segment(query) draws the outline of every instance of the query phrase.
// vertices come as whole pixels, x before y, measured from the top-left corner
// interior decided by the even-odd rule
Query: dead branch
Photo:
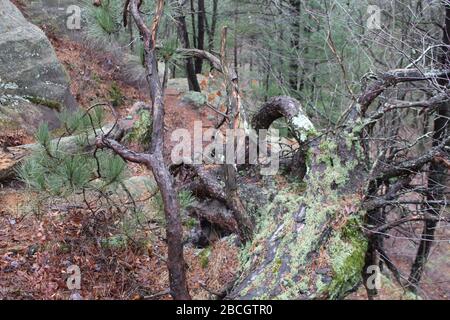
[[[164,109],[164,102],[162,86],[158,75],[157,66],[157,61],[155,49],[158,28],[163,12],[164,4],[164,0],[158,0],[156,12],[155,12],[151,29],[147,27],[139,11],[139,0],[130,0],[130,9],[134,20],[139,30],[143,40],[144,48],[144,63],[147,73],[146,77],[149,84],[150,94],[152,101],[152,112],[153,120],[151,145],[148,151],[144,154],[137,153],[130,150],[116,142],[101,136],[97,140],[97,146],[102,147],[109,148],[116,152],[126,160],[145,164],[152,171],[162,196],[164,207],[164,211],[167,223],[166,230],[168,250],[168,254],[167,265],[169,270],[170,292],[173,298],[182,300],[191,299],[188,291],[185,272],[185,263],[183,253],[182,228],[179,216],[179,204],[173,184],[173,180],[165,163],[164,164],[163,151]]]

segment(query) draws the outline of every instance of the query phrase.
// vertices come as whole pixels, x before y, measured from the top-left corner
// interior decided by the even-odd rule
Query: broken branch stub
[[[309,136],[315,132],[315,128],[312,122],[311,122],[301,106],[300,102],[293,98],[286,96],[277,96],[269,99],[259,110],[254,116],[252,120],[252,125],[255,130],[268,129],[273,122],[281,118],[285,118],[287,123],[290,128],[297,136],[300,140],[300,142],[304,142]]]

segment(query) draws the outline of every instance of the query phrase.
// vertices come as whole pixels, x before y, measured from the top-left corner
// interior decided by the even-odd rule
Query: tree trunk
[[[235,1],[234,18],[234,30],[233,35],[234,39],[233,48],[233,58],[234,71],[237,76],[238,74],[238,44],[237,35],[238,29],[237,31],[238,17],[238,3],[239,2]]]
[[[308,169],[304,181],[307,188],[303,191],[287,188],[280,191],[267,208],[261,210],[258,224],[250,246],[243,253],[242,272],[228,298],[247,299],[263,298],[298,299],[341,299],[360,284],[368,245],[367,234],[377,233],[365,224],[367,212],[381,208],[399,195],[422,167],[443,153],[443,143],[450,143],[448,134],[441,143],[416,157],[388,162],[381,161],[371,165],[364,149],[365,128],[375,121],[387,111],[382,108],[373,113],[367,119],[366,112],[374,100],[387,89],[398,84],[444,78],[450,73],[450,69],[431,70],[423,72],[417,69],[396,69],[380,74],[377,79],[367,86],[350,108],[341,116],[339,129],[319,137],[301,108],[294,108],[295,100],[287,97],[276,97],[269,100],[255,116],[252,122],[255,127],[259,124],[264,127],[268,126],[282,114],[308,142],[309,148],[304,154]],[[374,198],[367,192],[370,186],[380,186],[394,177],[398,178],[383,197]]]
[[[248,216],[238,193],[237,184],[237,170],[235,164],[225,164],[223,169],[227,204],[232,210],[236,221],[238,225],[238,233],[241,241],[244,243],[251,240],[253,232],[253,224]],[[221,59],[222,69],[225,79],[229,107],[228,118],[228,126],[231,131],[238,129],[240,120],[244,118],[241,103],[241,99],[238,87],[238,79],[237,75],[230,71],[228,67],[226,56],[227,27],[224,27],[222,31],[221,40]],[[233,154],[233,159],[236,160],[236,159]]]
[[[266,66],[264,84],[265,88],[265,92],[264,101],[266,102],[268,100],[269,96],[270,76],[272,64],[272,55],[270,51],[268,54],[268,59],[267,57],[268,62]]]
[[[298,86],[298,76],[299,68],[298,57],[300,41],[300,16],[299,18],[301,1],[299,0],[289,0],[292,7],[292,15],[291,19],[293,20],[291,27],[292,31],[291,46],[294,52],[293,53],[289,64],[290,68],[289,73],[289,84],[291,89],[295,92],[299,89]]]
[[[422,276],[423,270],[431,250],[433,243],[435,231],[438,220],[434,219],[430,219],[425,221],[422,234],[421,239],[415,260],[412,265],[408,283],[408,287],[413,291],[417,291],[418,285]],[[447,184],[447,167],[440,162],[432,161],[430,164],[430,172],[428,178],[428,185],[429,193],[427,196],[427,202],[431,203],[429,211],[432,216],[439,216],[442,205],[434,204],[435,201],[444,200],[445,187]],[[450,103],[447,102],[442,104],[438,107],[437,114],[434,121],[433,146],[439,145],[448,134],[450,127]],[[443,67],[450,67],[450,51],[448,47],[450,44],[450,1],[445,1],[445,20],[443,32],[443,44],[446,46],[442,48],[443,52],[441,59]],[[448,78],[438,79],[441,86],[448,86]]]
[[[190,299],[185,272],[186,266],[183,253],[182,230],[179,205],[172,178],[163,157],[164,137],[164,103],[163,90],[157,69],[156,42],[158,28],[164,9],[164,0],[158,0],[151,29],[146,24],[138,8],[138,0],[131,0],[130,5],[133,17],[143,39],[144,47],[144,61],[152,104],[152,114],[153,122],[151,143],[149,149],[146,153],[138,153],[128,149],[114,140],[110,139],[106,136],[97,137],[96,143],[97,147],[111,149],[127,161],[145,164],[152,172],[161,193],[166,221],[166,233],[168,253],[167,264],[169,273],[170,291],[173,298],[181,300]]]
[[[362,191],[368,174],[359,152],[360,144],[352,138],[355,134],[350,127],[336,135],[328,135],[315,142],[306,154],[309,170],[305,178],[306,189],[302,194],[291,190],[280,191],[269,207],[261,212],[260,222],[253,238],[252,246],[244,254],[243,271],[228,298],[234,299],[315,299],[340,299],[360,283],[367,245],[367,240],[361,228],[365,213],[360,207],[362,200]],[[309,136],[314,135],[304,112],[294,99],[287,97],[277,97],[267,102],[253,120],[254,127],[266,128],[275,120],[282,116],[287,118],[288,122],[295,124],[298,130]]]
[[[196,48],[197,48],[197,35],[195,23],[195,9],[194,0],[190,0],[190,8],[191,12],[190,12],[192,23],[192,39],[193,47]]]
[[[208,30],[208,49],[211,54],[214,50],[214,40],[216,31],[217,21],[217,20],[218,0],[213,0],[213,4],[211,21],[211,25],[209,29]],[[207,22],[206,17],[205,18],[205,22]],[[211,68],[213,67],[211,63]]]
[[[204,0],[198,0],[198,4],[197,25],[198,33],[197,40],[197,44],[196,48],[200,50],[204,50],[205,27],[205,5]],[[202,73],[203,59],[201,58],[196,58],[195,61],[195,69],[197,74],[198,74]]]
[[[180,41],[182,48],[186,49],[190,48],[189,36],[188,34],[186,20],[182,4],[181,4],[174,9],[176,23]],[[201,91],[196,75],[194,63],[193,58],[189,57],[186,60],[186,72],[188,81],[189,89],[195,91],[199,92]]]

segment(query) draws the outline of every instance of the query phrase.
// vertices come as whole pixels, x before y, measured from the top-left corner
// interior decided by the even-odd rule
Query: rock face
[[[84,7],[90,1],[82,0],[35,0],[33,1],[26,1],[25,10],[27,16],[31,22],[37,25],[51,28],[51,31],[59,35],[64,35],[68,36],[72,39],[80,39],[82,36],[82,32],[86,22]],[[78,24],[75,19],[80,19]]]
[[[58,60],[51,44],[42,30],[27,21],[19,10],[8,0],[0,0],[0,126],[9,125],[25,126],[29,125],[33,127],[42,120],[49,121],[50,127],[55,128],[58,124],[57,113],[65,109],[72,110],[76,109],[77,105],[69,89],[69,78],[65,70]]]

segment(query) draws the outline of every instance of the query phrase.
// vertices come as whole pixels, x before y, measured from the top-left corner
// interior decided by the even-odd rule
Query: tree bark
[[[245,208],[239,196],[237,188],[237,170],[235,164],[225,164],[223,169],[225,185],[225,191],[228,205],[233,212],[238,225],[238,233],[240,240],[244,243],[251,240],[253,231],[253,223],[247,215]],[[242,118],[241,98],[239,92],[237,75],[229,71],[228,65],[226,59],[226,49],[227,27],[224,27],[222,31],[221,40],[221,59],[222,69],[225,79],[229,108],[228,119],[229,129],[234,130],[238,129],[239,123]]]
[[[205,5],[204,0],[198,0],[197,26],[198,33],[197,40],[197,44],[196,48],[200,50],[204,50],[205,27],[205,21],[206,17],[205,12]],[[197,74],[198,74],[202,73],[203,59],[198,57],[195,60],[195,69]]]
[[[291,46],[294,51],[289,64],[290,68],[289,77],[289,84],[291,89],[295,92],[299,89],[298,86],[298,74],[299,70],[298,55],[300,47],[300,22],[299,24],[300,18],[300,10],[301,0],[289,0],[290,4],[292,7],[292,14],[291,18],[293,21],[291,24],[292,33],[291,40]]]
[[[195,9],[194,0],[190,0],[190,5],[191,13],[190,11],[192,23],[192,39],[193,47],[196,48],[197,48],[197,35],[195,21]]]
[[[176,23],[178,32],[179,38],[182,48],[186,49],[190,49],[189,35],[188,34],[186,20],[183,8],[185,1],[183,0],[179,0],[177,5],[174,10]],[[188,82],[189,90],[200,92],[201,91],[196,75],[194,63],[193,59],[189,56],[186,60],[186,65],[185,65]]]
[[[96,143],[98,147],[105,147],[111,149],[125,160],[144,164],[151,170],[156,181],[162,197],[166,222],[166,232],[168,253],[167,264],[169,272],[170,292],[173,298],[179,300],[186,300],[191,298],[188,290],[185,271],[186,266],[183,253],[182,228],[179,215],[179,206],[176,191],[174,187],[172,178],[163,157],[164,137],[164,103],[163,90],[157,69],[156,46],[156,39],[159,25],[164,9],[164,0],[158,0],[156,10],[151,28],[148,28],[138,8],[138,0],[130,0],[131,13],[143,39],[144,47],[144,60],[152,103],[152,114],[153,122],[151,143],[147,153],[138,153],[128,149],[117,142],[105,136],[98,137]]]
[[[234,40],[233,45],[233,57],[234,71],[237,76],[238,74],[238,44],[237,35],[238,29],[237,31],[238,19],[238,3],[239,2],[235,1],[234,18],[234,29],[233,36]]]
[[[214,50],[214,41],[216,30],[217,23],[218,5],[218,0],[213,0],[213,6],[212,11],[211,24],[210,28],[206,28],[208,31],[208,50],[211,54]],[[205,23],[206,25],[208,20],[207,20],[205,15]],[[213,67],[212,65],[211,63],[211,67]]]
[[[433,243],[435,231],[438,221],[435,219],[427,219],[424,223],[421,239],[416,256],[415,260],[412,265],[410,275],[408,281],[408,288],[413,291],[417,291],[418,286]],[[440,216],[441,205],[433,203],[444,199],[444,192],[448,177],[447,173],[448,169],[443,163],[435,161],[430,162],[430,172],[428,178],[428,185],[429,193],[427,196],[427,202],[431,203],[429,211],[432,216]],[[434,121],[433,146],[439,145],[448,134],[450,127],[450,102],[445,102],[438,107],[437,114]],[[442,66],[448,68],[450,65],[450,51],[448,47],[450,44],[450,1],[446,0],[444,4],[445,12],[445,19],[443,33],[443,44],[446,45],[442,48],[443,52],[441,58]],[[437,82],[442,86],[448,86],[449,80],[443,78]]]
[[[301,195],[289,192],[280,192],[273,201],[269,212],[261,215],[261,221],[253,239],[252,252],[248,252],[248,260],[243,261],[244,270],[228,298],[234,299],[339,299],[357,286],[361,280],[361,272],[367,247],[367,241],[360,227],[365,213],[360,207],[362,201],[361,194],[367,174],[357,153],[359,145],[355,144],[350,146],[346,142],[345,135],[328,135],[313,145],[310,151],[310,165],[305,180],[307,186],[305,192]],[[352,162],[351,166],[343,165]]]
[[[364,141],[361,137],[361,126],[355,125],[362,122],[362,128],[373,122],[377,112],[371,117],[366,118],[365,113],[370,104],[386,89],[400,83],[445,78],[448,73],[448,69],[421,72],[416,69],[400,69],[386,72],[365,89],[357,100],[343,115],[338,130],[319,136],[312,136],[308,143],[310,148],[306,153],[308,168],[305,178],[306,190],[300,193],[289,190],[280,191],[269,207],[262,211],[252,241],[251,250],[243,252],[242,271],[227,298],[234,299],[340,299],[360,285],[366,258],[366,253],[369,245],[367,235],[372,233],[371,226],[366,224],[367,213],[380,208],[398,195],[417,172],[443,152],[444,144],[450,141],[448,134],[443,141],[423,154],[413,158],[376,164],[371,168],[364,152]],[[281,115],[287,118],[288,122],[298,110],[290,97],[276,97],[263,106],[251,123],[256,127],[266,127]],[[367,191],[368,186],[378,186],[394,177],[398,178],[382,198],[371,198]],[[290,120],[291,124],[302,122]]]

